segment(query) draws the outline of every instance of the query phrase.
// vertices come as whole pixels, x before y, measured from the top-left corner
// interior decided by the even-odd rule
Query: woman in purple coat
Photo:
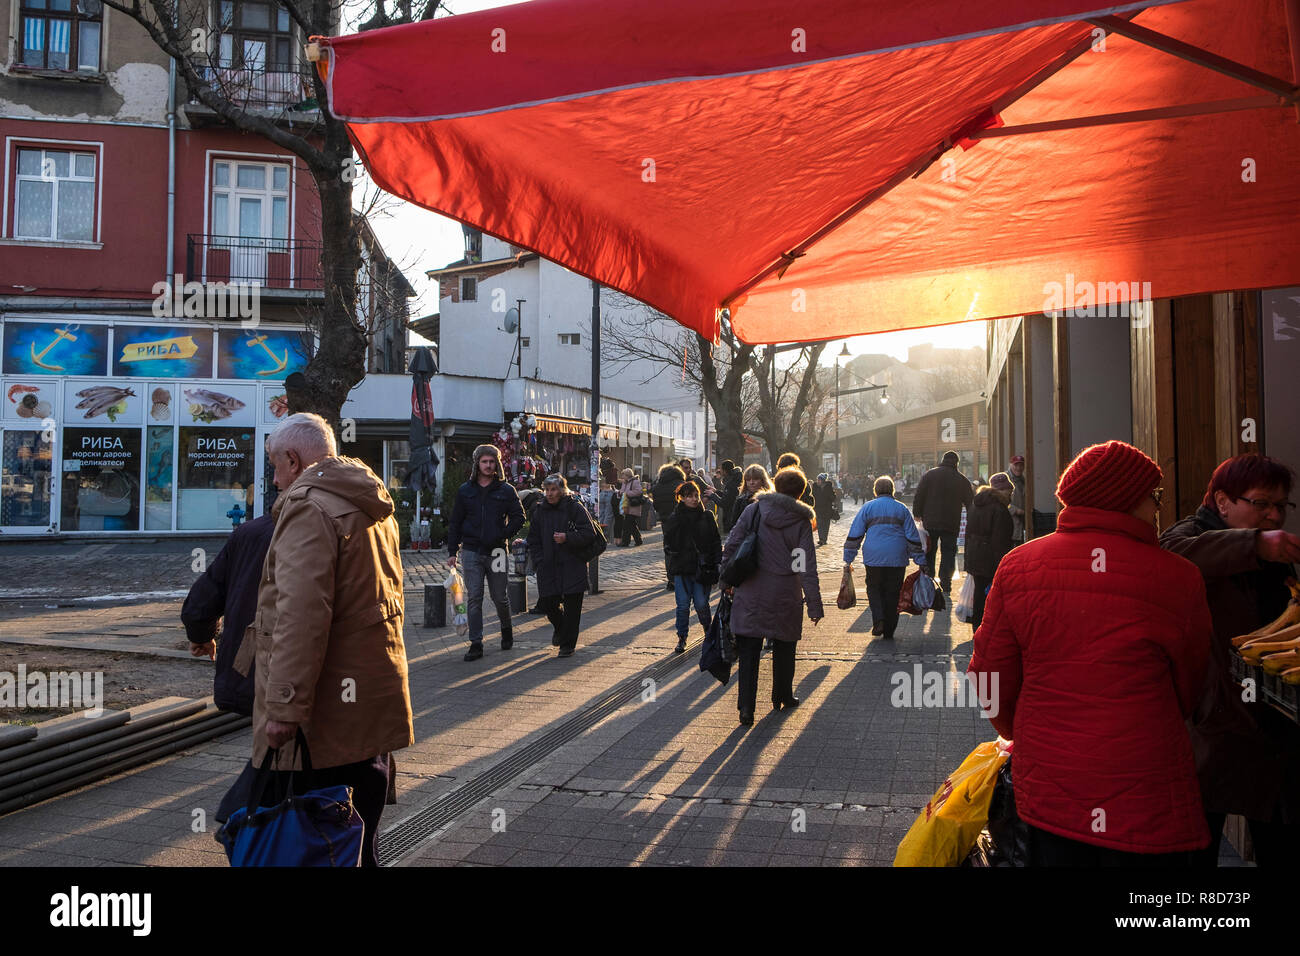
[[[734,589],[731,629],[736,638],[739,661],[738,707],[741,724],[752,726],[757,696],[758,666],[764,637],[774,639],[772,660],[773,674],[771,697],[774,709],[791,709],[800,703],[793,692],[795,646],[802,633],[803,608],[806,599],[808,616],[814,625],[823,618],[812,527],[813,509],[798,500],[807,487],[807,479],[797,466],[780,469],[774,478],[775,492],[760,496],[745,509],[731,530],[724,549],[723,564],[728,562],[751,528],[757,512],[759,569]]]

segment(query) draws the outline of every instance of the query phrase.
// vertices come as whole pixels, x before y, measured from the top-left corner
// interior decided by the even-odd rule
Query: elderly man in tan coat
[[[313,773],[293,775],[294,792],[340,784],[354,787],[354,803],[366,826],[360,865],[378,866],[375,835],[391,784],[391,751],[411,745],[413,733],[403,636],[403,576],[393,504],[383,484],[362,461],[336,455],[334,436],[327,423],[315,414],[290,415],[265,442],[281,494],[272,509],[277,521],[263,570],[256,617],[240,648],[243,660],[256,653],[253,765],[260,766],[268,747],[277,748],[275,781],[261,801],[264,807],[282,800],[288,771],[303,766],[296,742],[299,730],[305,737]]]

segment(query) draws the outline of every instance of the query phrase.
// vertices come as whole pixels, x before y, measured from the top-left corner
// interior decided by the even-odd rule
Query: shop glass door
[[[53,523],[53,442],[47,440],[47,433],[41,430],[4,429],[0,455],[0,528],[7,533],[35,533],[48,531]]]

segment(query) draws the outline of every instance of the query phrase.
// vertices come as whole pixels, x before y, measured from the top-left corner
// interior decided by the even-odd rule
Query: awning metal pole
[[[969,134],[970,139],[985,139],[1080,128],[1229,112],[1262,108],[1285,107],[1289,104],[1284,99],[1274,96],[1258,96],[1246,98],[1206,102],[1090,116],[982,130]]]

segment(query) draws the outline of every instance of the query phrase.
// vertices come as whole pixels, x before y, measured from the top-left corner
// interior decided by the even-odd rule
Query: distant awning
[[[1096,301],[1300,284],[1300,143],[1285,0],[1199,0],[1105,4],[1097,0],[933,0],[911,4],[885,0],[674,0],[536,0],[520,4],[325,41],[331,110],[344,119],[376,183],[398,196],[458,219],[647,302],[709,338],[716,338],[719,308],[730,307],[736,333],[749,342],[812,340],[1089,305]]]

